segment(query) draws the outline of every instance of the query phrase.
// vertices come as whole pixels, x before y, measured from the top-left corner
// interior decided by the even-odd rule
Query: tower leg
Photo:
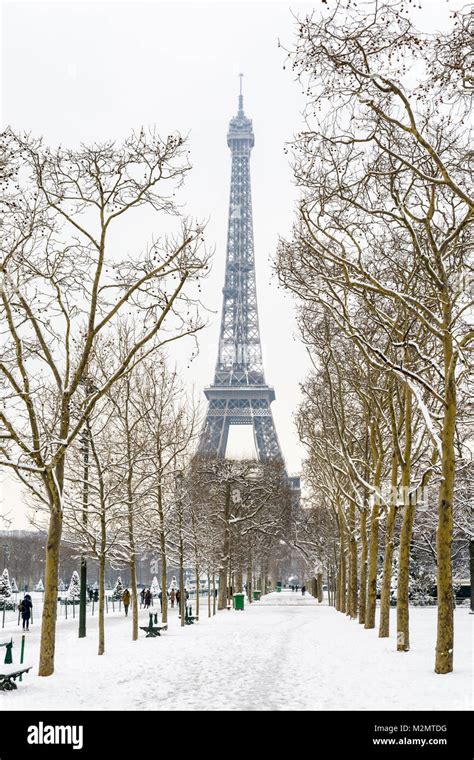
[[[262,417],[254,417],[253,422],[255,444],[259,462],[271,459],[281,459],[281,452],[272,415]]]

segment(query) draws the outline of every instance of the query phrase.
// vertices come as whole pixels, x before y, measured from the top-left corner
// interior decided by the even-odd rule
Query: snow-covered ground
[[[395,615],[392,621],[392,636],[388,639],[378,639],[376,630],[368,631],[326,605],[320,605],[311,597],[284,590],[270,595],[242,611],[223,611],[208,620],[206,606],[202,609],[200,623],[180,628],[176,610],[171,610],[169,630],[159,638],[147,639],[141,630],[138,642],[131,642],[131,620],[117,613],[108,617],[106,624],[106,654],[97,657],[97,618],[89,618],[87,639],[77,639],[77,620],[62,621],[58,626],[56,672],[51,678],[40,678],[31,670],[15,692],[0,692],[0,710],[65,709],[257,710],[352,709],[439,710],[472,709],[472,620],[467,609],[456,609],[455,672],[444,676],[433,674],[436,609],[415,607],[410,610],[412,651],[405,653],[395,652]],[[36,625],[27,636],[25,660],[37,662],[40,626]],[[14,631],[14,662],[18,662],[20,634]],[[140,617],[144,624],[149,620],[146,611],[140,611]]]

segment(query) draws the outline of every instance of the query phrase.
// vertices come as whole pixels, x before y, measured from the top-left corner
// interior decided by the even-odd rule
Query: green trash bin
[[[245,597],[244,593],[235,593],[233,596],[233,605],[235,610],[244,610],[244,601]]]
[[[275,591],[277,592],[281,592],[281,586],[276,586]]]
[[[259,590],[254,590],[253,593],[253,597],[254,601],[259,601],[261,597],[261,591]]]

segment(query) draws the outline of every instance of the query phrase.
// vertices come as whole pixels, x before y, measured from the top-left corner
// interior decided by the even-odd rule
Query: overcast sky
[[[277,41],[289,47],[295,38],[295,15],[324,7],[319,3],[264,2],[161,2],[17,2],[2,2],[2,83],[1,124],[43,136],[48,144],[69,146],[113,138],[118,140],[142,125],[155,125],[162,136],[176,130],[188,135],[193,167],[181,196],[190,216],[209,220],[205,237],[215,252],[212,274],[204,285],[204,299],[211,309],[209,326],[200,336],[200,354],[187,371],[186,362],[191,343],[176,354],[188,387],[199,390],[212,381],[217,349],[224,267],[231,156],[226,144],[227,121],[236,113],[239,71],[244,73],[244,103],[246,114],[253,119],[255,142],[251,164],[258,299],[266,381],[276,388],[276,400],[272,407],[281,446],[291,473],[300,470],[302,452],[292,420],[299,398],[298,384],[309,368],[304,349],[298,342],[291,299],[279,290],[269,267],[279,235],[287,235],[291,228],[296,194],[284,145],[300,127],[304,98],[290,71],[283,69],[285,55]],[[443,28],[452,2],[432,0],[414,14],[424,29]],[[14,527],[27,527],[26,517],[17,488],[3,476],[3,501],[15,514]],[[242,429],[239,436],[229,439],[230,453],[250,447],[250,439]],[[126,243],[133,250],[133,227]]]

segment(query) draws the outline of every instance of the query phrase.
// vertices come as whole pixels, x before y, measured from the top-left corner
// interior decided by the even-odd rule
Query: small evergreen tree
[[[0,579],[0,601],[3,601],[11,597],[12,591],[12,587],[10,583],[8,570],[9,569],[5,568]]]
[[[63,580],[61,579],[60,578],[58,585],[58,591],[60,592],[64,592],[66,588]]]
[[[68,600],[72,601],[79,600],[80,594],[80,581],[78,572],[74,571],[72,575],[69,587],[67,592],[67,596]]]
[[[158,580],[156,576],[154,576],[151,585],[150,590],[153,597],[157,597],[159,594],[161,589]]]
[[[122,597],[124,589],[124,585],[123,584],[120,576],[118,576],[116,583],[112,592],[112,599],[115,600],[120,600]]]
[[[172,590],[176,591],[178,589],[178,585],[177,580],[175,576],[173,576],[170,583],[169,590],[171,593],[171,589]]]
[[[40,578],[34,590],[39,592],[43,592],[44,590],[44,586],[41,578]]]
[[[15,578],[12,578],[11,585],[12,594],[13,593],[18,593],[18,587]]]

